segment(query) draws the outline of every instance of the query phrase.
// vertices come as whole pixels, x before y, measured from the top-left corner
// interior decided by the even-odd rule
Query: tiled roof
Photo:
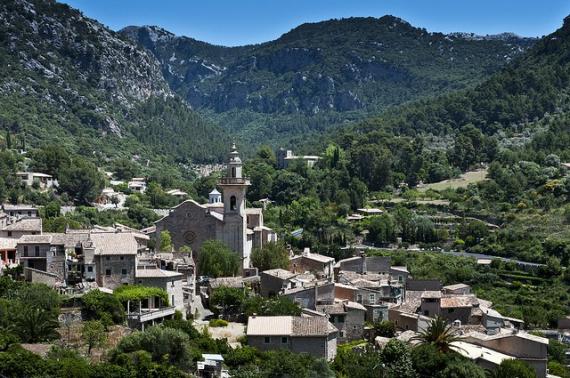
[[[136,278],[167,278],[182,277],[183,275],[182,273],[171,271],[159,269],[137,269],[136,272]]]
[[[292,336],[325,336],[333,332],[339,331],[325,318],[321,317],[292,317]]]
[[[41,218],[22,218],[15,222],[6,226],[4,229],[6,231],[20,231],[41,232],[42,230],[42,223]]]
[[[427,298],[440,298],[442,297],[442,293],[439,291],[424,291],[421,296],[422,299]]]
[[[295,276],[296,274],[291,272],[284,269],[276,268],[278,269],[274,269],[263,271],[262,273],[267,275],[271,275],[271,276],[280,278],[284,279],[288,279]]]
[[[90,236],[95,248],[95,254],[102,255],[137,255],[138,244],[133,233],[94,233]]]
[[[441,298],[441,308],[451,308],[472,307],[478,304],[477,298],[473,295],[461,295],[459,296],[445,296]]]
[[[50,244],[52,240],[52,235],[25,235],[21,237],[19,238],[21,239],[17,239],[18,244]]]
[[[241,288],[243,287],[244,281],[242,277],[221,277],[217,278],[213,278],[209,280],[209,286],[213,289],[215,289],[224,286],[224,287]]]

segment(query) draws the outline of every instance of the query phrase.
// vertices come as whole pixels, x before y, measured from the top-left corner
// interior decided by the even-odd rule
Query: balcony
[[[245,178],[236,178],[226,177],[222,177],[220,180],[220,184],[223,185],[250,185],[250,183],[249,179]]]
[[[132,312],[126,315],[130,321],[134,321],[138,323],[145,323],[151,321],[159,320],[168,317],[175,315],[175,307],[164,307],[159,309],[144,309],[139,312]]]

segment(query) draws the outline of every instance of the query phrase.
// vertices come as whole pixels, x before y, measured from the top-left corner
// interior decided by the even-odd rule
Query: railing
[[[139,313],[140,312],[132,312],[126,315],[131,319],[135,319],[139,322],[143,323],[149,321],[166,317],[174,315],[175,311],[175,307],[165,307],[167,308],[155,309],[149,309],[143,310]]]
[[[238,185],[249,184],[249,180],[246,178],[235,178],[227,177],[223,177],[219,180],[222,185],[226,184],[227,185],[233,185],[231,184]]]

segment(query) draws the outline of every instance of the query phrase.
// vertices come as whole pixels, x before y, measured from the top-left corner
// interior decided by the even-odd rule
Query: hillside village
[[[94,293],[111,297],[118,294],[123,300],[126,327],[143,331],[168,320],[179,319],[193,321],[195,327],[228,327],[232,346],[247,345],[260,351],[287,350],[333,361],[342,345],[369,346],[382,350],[393,339],[412,346],[419,343],[422,335],[441,322],[456,337],[448,347],[486,370],[496,370],[503,361],[514,359],[527,362],[539,377],[551,376],[547,372],[549,336],[570,340],[568,320],[560,319],[558,331],[539,336],[528,330],[524,320],[503,315],[494,308],[494,302],[477,297],[469,284],[461,282],[445,285],[438,279],[415,279],[406,266],[394,265],[390,256],[366,254],[375,247],[364,238],[357,247],[351,247],[352,256],[339,259],[313,252],[307,247],[296,253],[290,246],[284,250],[285,263],[276,268],[266,269],[254,265],[252,255],[282,244],[276,232],[264,224],[264,208],[247,208],[246,193],[251,183],[243,174],[243,164],[234,143],[222,176],[204,204],[183,198],[151,227],[137,229],[120,224],[77,229],[66,228],[63,232],[45,232],[42,226],[41,209],[32,205],[3,205],[0,226],[0,268],[16,279],[46,285],[64,296],[79,299]],[[204,271],[214,261],[198,264],[211,242],[221,242],[235,258],[236,265],[211,277]],[[222,354],[205,353],[193,369],[198,376],[229,376]],[[258,306],[260,313],[242,309],[242,301],[263,301],[281,300],[284,309],[271,311]],[[34,177],[32,185],[39,191],[51,190],[58,184],[47,175],[31,173],[20,177]],[[354,223],[385,212],[377,208],[363,208],[347,218]],[[144,178],[134,178],[128,182],[128,190],[144,193],[147,189]],[[445,228],[456,227],[457,217],[447,216],[433,221]],[[311,157],[302,163],[312,167],[316,159]],[[479,259],[479,264],[487,265],[489,260]],[[176,196],[181,192],[172,190],[169,194]],[[138,292],[140,287],[154,290]],[[71,313],[82,309],[70,307]],[[75,318],[82,319],[83,310]],[[167,246],[160,245],[167,238]]]
[[[271,41],[229,48],[174,34],[159,26],[129,26],[113,29],[59,0],[2,0],[0,8],[0,377],[143,378],[322,378],[570,378],[570,28],[570,18],[555,13],[557,24],[543,37],[522,37],[512,33],[480,35],[469,32],[444,33],[415,26],[396,16],[342,18],[301,24]],[[206,4],[184,14],[187,4],[179,1],[175,11],[188,23]],[[120,18],[127,0],[102,10]],[[509,18],[534,4],[509,6]],[[455,20],[451,8],[437,14]],[[156,4],[136,3],[142,12]],[[225,4],[224,13],[243,5]],[[203,17],[213,26],[218,17]]]

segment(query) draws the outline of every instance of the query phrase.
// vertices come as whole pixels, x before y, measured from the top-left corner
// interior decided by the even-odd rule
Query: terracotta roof
[[[441,308],[453,308],[472,307],[478,304],[477,298],[472,295],[463,295],[461,296],[445,296],[441,298]]]

